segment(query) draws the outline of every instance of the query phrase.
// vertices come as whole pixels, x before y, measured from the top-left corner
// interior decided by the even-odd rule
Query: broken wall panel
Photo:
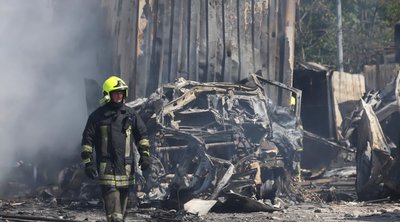
[[[292,81],[294,47],[293,47],[296,0],[250,0],[191,0],[132,0],[128,1],[116,0],[102,0],[107,28],[112,39],[114,51],[114,74],[121,75],[131,86],[130,98],[147,96],[163,83],[172,82],[178,77],[182,77],[197,81],[236,81],[261,69],[264,77],[291,85]],[[288,104],[289,95],[281,96],[278,89],[274,88],[269,90],[270,98],[280,104]]]
[[[317,71],[306,69],[296,69],[294,76],[294,87],[302,90],[301,116],[303,127],[307,130],[314,133],[318,133],[318,135],[328,138],[333,136],[330,133],[330,128],[329,119],[332,117],[329,112],[328,96],[327,77],[328,70],[317,70]]]
[[[344,138],[357,149],[356,156],[357,171],[356,189],[359,200],[375,200],[390,197],[390,199],[396,199],[400,197],[399,190],[399,184],[400,177],[398,172],[399,164],[399,125],[398,123],[400,119],[398,101],[399,101],[400,77],[400,71],[397,77],[383,88],[378,90],[371,90],[367,92],[343,125]]]
[[[365,90],[363,75],[357,74],[352,74],[335,72],[324,66],[310,62],[306,63],[299,63],[294,75],[294,87],[302,90],[301,111],[301,117],[303,126],[305,131],[304,144],[304,150],[302,154],[302,167],[311,169],[320,168],[332,163],[332,160],[338,160],[334,162],[339,162],[338,154],[341,150],[345,150],[352,153],[352,149],[346,149],[333,143],[332,139],[340,139],[342,121],[355,106],[362,96]],[[328,139],[329,140],[322,139],[323,137]]]
[[[400,65],[398,64],[382,64],[380,65],[365,65],[364,67],[363,74],[365,77],[365,87],[367,91],[372,90],[377,90],[382,89],[392,80],[396,78],[397,74],[397,73],[400,69]]]
[[[360,74],[341,73],[336,71],[332,73],[331,81],[332,87],[332,102],[334,114],[335,130],[337,140],[341,138],[341,127],[343,119],[347,115],[354,109],[358,102],[362,97],[365,92],[365,83],[364,76]]]
[[[331,107],[328,97],[330,88],[328,85],[329,80],[328,76],[331,71],[326,67],[313,63],[299,63],[299,67],[294,71],[293,82],[294,87],[302,90],[301,111],[301,118],[304,130],[316,134],[321,137],[330,138],[334,138],[333,125],[333,113],[330,111]],[[326,165],[336,158],[337,154],[337,150],[331,149],[327,146],[317,141],[312,140],[305,136],[303,141],[304,149],[302,153],[301,167],[308,169],[318,169]]]

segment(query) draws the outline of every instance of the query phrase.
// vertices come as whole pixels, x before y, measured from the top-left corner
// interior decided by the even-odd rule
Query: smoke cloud
[[[79,158],[79,146],[82,132],[87,118],[84,78],[92,78],[102,83],[107,73],[110,61],[108,57],[109,49],[102,29],[104,25],[101,19],[101,2],[97,0],[28,0],[0,0],[0,74],[1,92],[0,101],[1,105],[0,122],[0,183],[6,181],[7,170],[14,166],[17,160],[22,159],[39,162],[51,168],[51,164],[59,159],[72,158]]]

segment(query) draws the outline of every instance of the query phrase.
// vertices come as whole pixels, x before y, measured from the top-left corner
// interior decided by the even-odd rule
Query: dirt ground
[[[231,222],[248,221],[287,221],[285,222],[294,221],[367,221],[400,221],[400,202],[394,202],[375,203],[355,202],[316,203],[315,203],[293,203],[282,211],[270,213],[265,212],[243,213],[209,213],[201,217],[194,215],[185,214],[182,212],[157,210],[155,209],[129,209],[126,221],[227,221]],[[1,200],[0,205],[1,215],[14,215],[21,218],[8,219],[4,217],[0,221],[42,221],[40,218],[47,217],[51,222],[51,217],[56,221],[104,221],[104,214],[100,206],[97,206],[73,209],[69,206],[46,206],[34,199],[28,200],[20,200],[11,201]],[[33,217],[32,219],[27,220],[24,216]],[[35,216],[39,219],[33,220]]]
[[[153,208],[129,208],[126,221],[216,221],[235,222],[250,221],[254,222],[269,221],[299,221],[303,222],[314,221],[322,221],[326,222],[335,221],[381,221],[385,222],[394,221],[400,221],[400,201],[391,201],[387,199],[368,202],[357,202],[354,186],[355,181],[355,177],[335,178],[334,177],[319,180],[305,181],[293,185],[291,189],[296,196],[301,198],[302,202],[297,202],[287,199],[283,196],[277,201],[278,207],[283,210],[271,213],[265,212],[241,213],[215,213],[211,212],[205,215],[201,216],[186,213],[183,211],[170,211]],[[50,196],[43,195],[32,197],[0,199],[0,221],[30,222],[33,221],[57,221],[61,222],[74,221],[90,221],[94,222],[106,221],[102,207],[102,203],[98,200],[88,201],[63,201]]]
[[[217,214],[211,213],[202,218],[206,221],[229,221],[233,222],[240,221],[287,221],[285,222],[294,221],[341,221],[400,221],[400,203],[370,204],[351,202],[342,202],[340,203],[323,204],[311,203],[303,203],[291,206],[281,212],[267,213],[234,214]]]

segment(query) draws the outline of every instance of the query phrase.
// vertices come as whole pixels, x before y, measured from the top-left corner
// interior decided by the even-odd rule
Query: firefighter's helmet
[[[100,103],[103,104],[108,103],[111,99],[111,95],[109,94],[113,91],[124,91],[125,97],[127,97],[128,93],[128,87],[126,83],[120,78],[115,76],[112,76],[105,80],[105,81],[103,85],[103,97],[104,98],[100,99]]]

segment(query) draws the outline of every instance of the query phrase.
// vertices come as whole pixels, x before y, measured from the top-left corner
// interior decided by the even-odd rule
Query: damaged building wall
[[[382,89],[391,81],[396,78],[397,74],[397,73],[400,69],[400,65],[398,64],[380,64],[376,65],[365,65],[364,67],[363,74],[365,77],[365,81],[366,89],[367,91],[372,90],[377,90]]]
[[[365,92],[365,80],[363,74],[354,74],[334,71],[324,66],[311,62],[306,63],[299,63],[299,67],[295,70],[294,81],[294,87],[302,90],[302,109],[301,116],[304,128],[311,132],[327,138],[340,139],[341,135],[340,131],[343,120],[354,108]],[[316,122],[321,123],[317,125]]]
[[[224,1],[212,0],[139,0],[133,1],[111,0],[103,0],[102,3],[107,21],[106,25],[112,38],[114,50],[114,73],[119,74],[128,81],[132,90],[130,94],[131,98],[147,96],[163,83],[172,82],[178,77],[202,82],[211,81],[220,81],[235,82],[259,70],[265,78],[282,82],[288,85],[292,85],[292,78],[294,55],[294,31],[296,0],[228,0]],[[289,95],[282,95],[282,91],[277,88],[270,88],[269,92],[271,99],[289,102]]]
[[[368,91],[359,102],[350,116],[346,118],[343,130],[344,139],[348,140],[357,150],[356,164],[357,168],[357,172],[356,189],[359,200],[375,200],[389,197],[395,199],[400,196],[398,167],[400,163],[399,158],[399,126],[398,122],[400,121],[399,108],[400,72],[398,72],[397,77],[382,89]]]
[[[343,120],[354,108],[358,103],[358,102],[365,92],[365,83],[364,76],[360,74],[342,73],[335,71],[331,75],[332,93],[332,107],[334,122],[334,128],[335,138],[339,140],[341,139],[341,127]]]
[[[333,144],[332,141],[341,141],[342,136],[341,130],[342,122],[346,117],[355,107],[365,91],[364,77],[360,74],[341,73],[333,71],[326,67],[312,62],[306,63],[299,63],[294,74],[294,86],[302,91],[302,104],[301,117],[303,126],[305,131],[304,146],[304,151],[302,155],[302,166],[306,168],[317,168],[329,163],[337,158],[338,151],[343,150],[343,148]],[[321,137],[328,138],[330,142],[324,143]]]

